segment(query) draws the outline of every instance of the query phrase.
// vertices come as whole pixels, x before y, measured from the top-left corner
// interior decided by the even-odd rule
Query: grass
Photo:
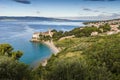
[[[113,36],[115,36],[119,37],[120,35],[120,34],[116,34],[118,35],[115,35],[111,36],[113,35],[107,36],[102,36],[90,37],[86,37],[76,38],[66,39],[59,41],[54,42],[57,47],[61,49],[60,53],[58,53],[57,57],[58,59],[69,58],[75,58],[73,57],[79,58],[83,58],[85,55],[82,54],[84,50],[85,51],[88,47],[89,48],[94,44],[98,42],[100,43],[104,41],[111,40],[113,40],[111,39],[115,37]]]

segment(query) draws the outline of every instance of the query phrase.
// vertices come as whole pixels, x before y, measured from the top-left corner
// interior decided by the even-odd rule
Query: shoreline
[[[30,40],[30,42],[42,43],[43,44],[49,47],[55,55],[59,52],[61,51],[57,48],[52,40],[50,41],[43,41],[35,40],[37,41]]]
[[[50,41],[43,41],[42,43],[46,45],[52,50],[53,54],[58,55],[56,54],[60,52],[58,48],[57,48],[52,40]]]
[[[42,42],[38,41],[33,41],[29,40],[32,42],[39,42],[45,45],[51,49],[54,55],[58,55],[56,54],[60,52],[60,51],[55,45],[53,41],[52,40],[50,41],[40,41]],[[42,66],[46,66],[47,64],[47,62],[50,57],[46,58],[42,60],[38,61],[36,63],[35,62],[33,67],[35,70],[35,68],[39,67],[40,63]]]

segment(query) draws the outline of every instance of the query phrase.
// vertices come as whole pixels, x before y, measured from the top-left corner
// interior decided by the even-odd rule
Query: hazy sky
[[[118,17],[120,14],[120,0],[0,0],[0,16],[36,16],[53,17],[75,17],[92,16],[104,16],[102,17],[107,16]]]

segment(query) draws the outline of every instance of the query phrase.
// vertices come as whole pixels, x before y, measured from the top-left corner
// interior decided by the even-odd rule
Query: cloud
[[[104,15],[104,14],[100,16],[107,16],[108,15],[108,17],[113,18],[120,18],[120,13],[111,13],[109,14]]]
[[[90,16],[86,18],[92,19],[101,20],[105,20],[116,19],[120,18],[120,13],[108,13],[110,14],[106,13],[102,13],[102,14],[97,15],[99,16]]]
[[[99,14],[98,16],[89,16],[89,18],[100,20],[107,20],[112,19],[116,19],[120,18],[120,13],[101,13],[103,14]]]
[[[105,20],[118,19],[120,18],[120,13],[102,13],[96,16],[88,16],[74,17],[70,17],[66,19],[77,20]]]
[[[40,14],[41,12],[40,11],[36,11],[36,14]]]
[[[98,10],[94,10],[93,12],[100,12]]]
[[[12,0],[19,3],[27,4],[31,4],[32,3],[28,0]]]
[[[83,8],[84,11],[88,11],[95,12],[100,12],[98,10],[94,10],[89,8]]]
[[[92,9],[88,8],[83,8],[84,11],[92,11]]]

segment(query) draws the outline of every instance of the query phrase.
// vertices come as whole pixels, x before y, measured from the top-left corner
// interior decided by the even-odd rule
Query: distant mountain
[[[0,21],[60,21],[73,22],[86,22],[88,20],[77,20],[63,19],[55,18],[41,17],[29,17],[31,16],[23,17],[10,17],[4,16],[0,16]]]
[[[60,21],[58,22],[62,21],[60,22],[64,21],[69,22],[85,22],[98,21],[105,21],[102,19],[98,20],[94,20],[92,16],[90,19],[90,17],[85,19],[84,17],[84,19],[81,17],[75,17],[67,18],[69,17],[60,18],[56,18],[42,17],[33,17],[29,16],[23,17],[10,17],[4,16],[0,16],[0,21],[57,21],[55,22]],[[115,20],[113,19],[106,19],[109,20]]]
[[[0,16],[0,21],[70,21],[72,20],[64,19],[53,18],[41,17],[10,17],[2,16],[1,18]]]
[[[9,21],[11,20],[14,21],[12,20],[17,21],[70,21],[66,19],[61,19],[53,18],[39,17],[9,17],[3,16],[5,17],[0,17],[0,22],[1,20],[4,21],[4,20]]]

